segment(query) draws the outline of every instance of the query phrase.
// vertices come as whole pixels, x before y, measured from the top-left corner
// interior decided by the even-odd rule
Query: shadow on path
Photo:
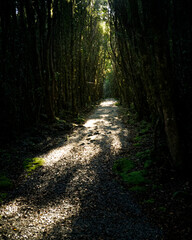
[[[2,239],[107,239],[146,240],[163,239],[161,231],[150,223],[142,213],[139,208],[134,202],[130,194],[126,191],[113,179],[112,168],[113,161],[117,158],[121,150],[129,147],[129,134],[127,130],[118,119],[117,108],[114,100],[105,100],[99,107],[89,118],[83,128],[75,130],[71,135],[67,143],[43,156],[46,160],[46,165],[33,174],[30,178],[26,179],[12,194],[9,202],[4,204],[1,209],[1,235]]]

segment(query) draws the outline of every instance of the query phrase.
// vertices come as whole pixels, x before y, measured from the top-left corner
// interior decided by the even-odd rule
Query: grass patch
[[[150,131],[151,127],[151,123],[147,122],[144,120],[143,120],[138,124],[140,124],[139,127],[140,128],[140,132],[144,134]]]
[[[143,134],[144,135],[148,134],[151,130],[152,127],[150,126],[152,126],[151,123],[147,122],[143,120],[143,121],[140,122],[138,128],[138,135],[140,138]]]
[[[141,160],[143,160],[150,159],[151,151],[152,150],[147,149],[147,150],[136,153],[136,157],[140,159]]]
[[[136,185],[143,184],[148,182],[146,178],[144,176],[144,171],[142,170],[138,171],[134,171],[122,176],[124,181],[132,185]]]
[[[148,149],[147,150],[136,153],[136,156],[139,160],[144,161],[145,161],[144,164],[144,169],[146,169],[150,167],[153,161],[152,162],[151,155],[151,151],[152,150]]]
[[[114,163],[113,167],[113,171],[118,175],[119,175],[129,188],[129,190],[136,192],[143,192],[149,189],[152,183],[147,169],[151,166],[152,162],[151,151],[152,153],[150,141],[148,145],[148,139],[151,135],[152,129],[152,124],[144,120],[139,122],[137,117],[138,117],[133,105],[129,107],[129,111],[122,110],[123,117],[123,121],[131,125],[135,125],[135,130],[136,135],[133,139],[133,147],[134,145],[132,156],[131,158],[132,160],[125,158],[120,159]],[[135,149],[137,152],[139,148],[142,151],[135,153]],[[145,148],[149,145],[148,149]]]
[[[150,129],[151,128],[147,127],[142,129],[138,132],[141,134],[145,134],[149,132]]]
[[[133,145],[133,146],[138,147],[142,146],[141,145],[141,143],[136,143],[134,144]]]
[[[138,143],[139,142],[143,141],[144,136],[139,136],[139,135],[135,137],[134,140],[134,141]]]
[[[113,166],[113,170],[116,174],[123,175],[129,173],[127,172],[134,168],[134,164],[130,159],[126,158],[121,158],[117,160],[116,160]]]
[[[113,171],[122,178],[123,181],[131,187],[129,189],[132,191],[138,192],[142,192],[146,190],[146,188],[145,184],[151,182],[144,176],[146,175],[146,171],[145,170],[135,171],[131,171],[135,166],[135,165],[132,160],[126,158],[123,158],[116,160],[113,166]]]
[[[26,160],[25,158],[23,165],[24,165],[24,169],[29,173],[30,173],[36,169],[44,164],[45,160],[42,158],[27,158]]]

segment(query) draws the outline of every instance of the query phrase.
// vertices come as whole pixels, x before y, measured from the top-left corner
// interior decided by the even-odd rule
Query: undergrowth
[[[141,192],[139,191],[144,191],[146,187],[145,184],[149,183],[150,181],[146,176],[146,170],[138,170],[136,171],[134,170],[135,166],[134,162],[131,160],[127,158],[121,158],[116,160],[113,166],[113,170],[116,174],[120,176],[123,181],[124,182],[130,186],[129,190],[134,191],[136,191]]]
[[[118,173],[122,175],[127,173],[130,170],[134,168],[134,164],[133,161],[130,160],[126,158],[122,158],[118,159],[114,164],[113,167],[113,171],[118,174]]]
[[[119,176],[122,181],[128,186],[129,190],[136,192],[140,192],[144,191],[148,188],[154,186],[151,182],[148,169],[150,168],[153,162],[152,154],[153,148],[145,143],[148,137],[148,135],[152,133],[152,128],[151,123],[144,120],[138,122],[136,113],[134,110],[133,106],[131,106],[130,110],[124,109],[122,114],[123,116],[123,121],[127,124],[134,126],[135,132],[135,136],[133,136],[133,140],[134,156],[129,157],[125,157],[118,159],[114,162],[113,169],[114,173]]]

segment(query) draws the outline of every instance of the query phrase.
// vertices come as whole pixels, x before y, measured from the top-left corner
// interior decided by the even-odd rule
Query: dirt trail
[[[161,231],[150,223],[142,213],[140,209],[134,202],[128,192],[123,189],[113,178],[111,169],[113,161],[121,152],[129,148],[129,132],[123,125],[118,117],[117,108],[113,99],[107,99],[99,105],[95,111],[88,119],[84,126],[75,130],[69,137],[68,141],[61,144],[61,146],[40,157],[45,158],[46,164],[29,178],[23,181],[11,195],[9,203],[4,204],[1,208],[0,231],[0,239],[65,239],[84,239],[91,240],[95,239],[128,240],[147,240],[163,239],[161,235]]]

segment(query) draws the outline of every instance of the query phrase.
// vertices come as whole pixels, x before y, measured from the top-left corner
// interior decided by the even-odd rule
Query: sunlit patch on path
[[[129,147],[129,132],[122,124],[118,117],[117,108],[115,100],[110,99],[101,103],[94,113],[90,116],[84,126],[76,129],[69,137],[67,142],[46,154],[39,156],[44,158],[46,162],[44,166],[20,184],[10,197],[10,201],[1,207],[1,215],[0,236],[3,239],[108,239],[127,239],[129,240],[160,239],[160,231],[156,228],[151,226],[138,207],[132,200],[129,194],[121,188],[117,182],[115,182],[111,174],[112,163],[122,149]]]

